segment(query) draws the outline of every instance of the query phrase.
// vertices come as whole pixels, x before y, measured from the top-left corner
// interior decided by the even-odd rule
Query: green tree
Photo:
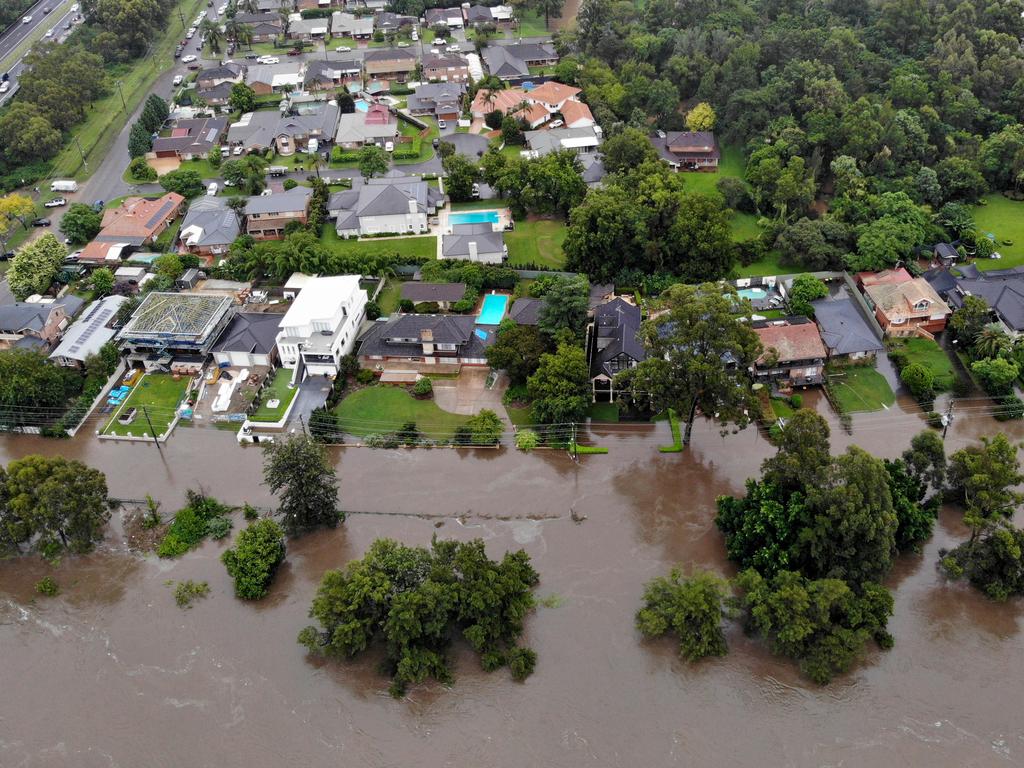
[[[760,353],[760,341],[746,323],[737,322],[734,313],[737,297],[717,284],[706,284],[701,286],[673,285],[662,297],[668,312],[656,321],[645,323],[641,333],[648,356],[636,367],[620,375],[619,387],[628,391],[634,402],[656,413],[672,408],[685,417],[687,423],[683,438],[684,445],[689,445],[698,410],[724,425],[732,422],[745,427],[754,405],[746,372]]]
[[[153,143],[152,134],[141,122],[135,122],[132,126],[129,134],[128,147],[130,157],[134,159],[141,157],[152,150]]]
[[[20,222],[24,229],[28,230],[28,220],[36,214],[36,203],[28,196],[15,193],[0,197],[0,244],[5,252],[7,239],[15,226],[15,221]]]
[[[513,384],[524,384],[527,380],[538,368],[541,356],[548,351],[547,341],[538,328],[534,326],[517,324],[513,321],[503,321],[497,331],[495,343],[486,349],[486,357],[489,366],[497,370],[505,370]]]
[[[830,431],[827,421],[816,412],[808,408],[801,408],[796,411],[788,421],[777,440],[778,452],[761,463],[765,482],[772,484],[785,494],[804,491],[815,484],[817,475],[828,466],[831,460]]]
[[[1002,357],[1010,354],[1013,346],[1009,337],[998,324],[986,324],[974,337],[971,351],[977,356],[984,358]]]
[[[155,182],[157,179],[157,171],[150,166],[145,157],[134,157],[129,164],[128,171],[131,178],[138,182]],[[219,159],[219,150],[218,149],[217,155]]]
[[[164,276],[173,282],[182,276],[185,270],[181,257],[177,254],[172,253],[168,253],[160,256],[154,261],[153,265],[158,276]]]
[[[256,109],[256,95],[254,90],[244,83],[235,83],[232,87],[229,96],[229,105],[235,110],[243,113],[252,112]]]
[[[102,215],[91,206],[81,203],[72,203],[62,217],[60,223],[60,231],[74,244],[79,245],[91,241],[99,232],[102,226]]]
[[[920,363],[911,363],[903,368],[900,374],[900,380],[909,390],[914,397],[919,400],[927,399],[932,395],[934,387],[934,378],[931,369]]]
[[[964,508],[964,523],[971,528],[971,544],[982,530],[1002,520],[1011,518],[1015,510],[1024,500],[1024,495],[1014,489],[1024,481],[1017,455],[1017,446],[1012,443],[1001,433],[992,438],[982,437],[980,443],[958,450],[949,457],[948,486],[954,497]]]
[[[930,488],[940,497],[943,493],[946,485],[947,463],[944,444],[941,437],[933,430],[924,430],[913,437],[909,448],[901,456],[911,477],[925,488]]]
[[[305,435],[296,435],[268,445],[264,449],[264,479],[271,492],[279,496],[278,513],[283,517],[285,530],[292,536],[325,525],[332,528],[344,520],[344,514],[338,506],[338,482],[334,468],[329,463],[324,449]]]
[[[67,254],[66,248],[51,233],[47,233],[37,240],[22,247],[15,255],[6,274],[6,278],[11,290],[20,301],[33,294],[42,294],[48,290],[60,269]]]
[[[990,310],[987,302],[983,297],[972,295],[966,295],[963,300],[962,306],[955,310],[949,320],[949,325],[958,339],[967,347],[973,346],[975,340],[982,330],[990,321]]]
[[[635,128],[627,127],[607,139],[601,147],[605,169],[608,174],[622,172],[638,167],[646,162],[656,161],[658,157],[657,153],[647,136],[641,131]]]
[[[533,418],[539,423],[562,424],[583,421],[591,401],[589,372],[583,348],[563,343],[558,346],[556,352],[542,355],[536,372],[528,378],[528,392],[533,402],[532,411]]]
[[[528,0],[528,7],[536,11],[544,16],[546,29],[550,28],[550,19],[552,16],[557,17],[561,17],[564,0]]]
[[[178,169],[161,176],[159,182],[162,188],[169,192],[175,192],[189,199],[197,197],[203,193],[205,189],[201,175],[196,170]]]
[[[1012,596],[1024,594],[1024,532],[1002,521],[988,527],[977,540],[962,543],[941,559],[940,566],[949,578],[957,579],[966,577],[972,585],[981,590],[993,600],[1004,601]]]
[[[443,159],[442,164],[446,179],[446,190],[453,202],[463,202],[471,200],[473,196],[472,191],[473,184],[479,176],[479,168],[467,158],[457,153],[453,153]]]
[[[978,379],[986,393],[997,396],[1004,396],[1012,393],[1014,384],[1020,373],[1019,366],[1014,362],[1001,358],[987,358],[971,363],[971,371]]]
[[[810,274],[800,274],[793,280],[788,299],[790,309],[793,313],[813,317],[814,311],[811,302],[828,296],[828,288],[824,282]]]
[[[716,121],[716,115],[714,110],[711,105],[705,102],[701,102],[696,105],[687,113],[686,120],[686,126],[689,131],[709,131],[714,128]]]
[[[504,430],[504,426],[501,420],[493,410],[484,409],[468,419],[465,426],[469,431],[472,444],[480,446],[492,446],[498,443]]]
[[[216,54],[220,53],[221,44],[224,39],[224,35],[218,22],[205,17],[199,26],[199,33],[205,37],[212,53]]]
[[[46,115],[35,105],[19,99],[8,105],[0,116],[0,156],[14,164],[28,163],[48,160],[59,152],[62,144],[61,132],[54,127]]]
[[[589,305],[589,284],[586,278],[580,275],[573,277],[559,277],[548,286],[538,316],[538,326],[541,331],[553,337],[563,330],[570,331],[576,338],[582,338]]]
[[[846,582],[836,579],[812,580],[792,571],[783,571],[768,580],[752,569],[739,574],[735,582],[740,591],[738,605],[745,612],[747,625],[767,640],[773,652],[797,660],[803,672],[816,682],[826,685],[835,675],[849,670],[862,653],[864,645],[873,638],[881,648],[891,648],[892,638],[886,630],[887,621],[893,610],[893,596],[879,584],[865,584],[859,596]]]
[[[312,652],[336,658],[356,657],[378,640],[384,645],[393,696],[400,696],[409,686],[431,678],[450,683],[451,675],[446,650],[452,635],[458,632],[480,656],[484,669],[491,671],[508,663],[514,676],[520,680],[532,670],[536,656],[516,647],[526,615],[534,604],[532,591],[539,579],[525,551],[506,553],[500,562],[488,559],[482,541],[460,542],[434,540],[430,549],[407,547],[389,539],[377,539],[363,558],[349,562],[344,570],[330,570],[324,575],[309,613],[319,626],[308,626],[299,633],[299,642]]]
[[[887,474],[889,490],[897,520],[896,545],[899,552],[914,548],[931,535],[938,510],[938,497],[934,497],[928,502],[924,502],[926,486],[914,477],[908,464],[902,460],[884,460]]]
[[[277,568],[285,560],[285,543],[283,530],[273,519],[266,518],[253,522],[239,534],[235,547],[225,551],[221,557],[229,575],[234,579],[236,596],[243,599],[258,600],[267,594]]]
[[[265,174],[267,166],[267,162],[257,155],[251,154],[239,159],[233,159],[224,163],[221,169],[221,174],[225,180],[230,182],[244,194],[253,195],[259,194],[265,187]]]
[[[725,612],[724,600],[728,583],[710,572],[699,571],[684,579],[679,569],[673,569],[668,577],[657,577],[645,585],[643,606],[636,615],[636,627],[647,638],[659,637],[671,631],[679,639],[681,656],[691,662],[710,656],[726,655],[727,647],[722,625]]]
[[[97,297],[101,297],[109,295],[114,290],[115,280],[113,272],[108,267],[102,267],[93,271],[90,280],[91,285]]]
[[[150,94],[145,103],[140,118],[140,122],[148,133],[152,133],[159,130],[167,119],[169,115],[169,109],[166,101],[156,94]]]
[[[359,153],[358,165],[360,172],[364,179],[369,179],[375,176],[384,174],[388,169],[390,164],[388,154],[381,147],[374,145],[366,145],[360,148]]]

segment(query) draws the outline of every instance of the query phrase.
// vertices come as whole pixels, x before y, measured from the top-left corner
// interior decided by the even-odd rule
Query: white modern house
[[[278,354],[283,367],[295,370],[292,380],[293,385],[300,383],[305,374],[336,376],[341,357],[353,351],[358,330],[364,318],[367,294],[359,285],[359,275],[312,278],[306,283],[282,320],[276,338]]]

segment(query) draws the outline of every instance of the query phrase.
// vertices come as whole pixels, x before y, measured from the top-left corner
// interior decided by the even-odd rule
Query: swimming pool
[[[738,295],[749,300],[762,299],[767,298],[768,294],[766,290],[762,288],[746,288],[738,290]]]
[[[369,104],[366,100],[359,99],[354,102],[355,109],[361,112],[368,112],[369,108]]]
[[[455,213],[449,215],[448,220],[451,225],[485,223],[497,224],[500,220],[499,212],[495,210],[487,210],[485,211],[474,211]]]
[[[485,297],[479,314],[476,321],[477,325],[498,325],[504,316],[508,301],[508,296],[499,294],[488,294]]]

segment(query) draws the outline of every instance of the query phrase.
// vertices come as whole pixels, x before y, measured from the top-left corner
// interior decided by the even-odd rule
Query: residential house
[[[257,96],[268,95],[272,93],[285,93],[300,90],[304,81],[305,63],[301,61],[286,61],[276,64],[250,66],[246,73],[246,82],[253,90]]]
[[[325,91],[355,83],[361,83],[362,65],[358,59],[334,59],[328,60],[316,59],[308,63],[305,78],[305,87],[307,91],[315,92],[318,90]]]
[[[483,49],[483,57],[491,74],[503,80],[526,78],[530,75],[530,67],[546,66],[556,64],[560,58],[552,45],[547,44],[531,43],[508,44],[510,45],[492,44]]]
[[[435,80],[461,82],[467,82],[469,78],[469,62],[465,57],[455,54],[438,54],[425,57],[423,61],[423,77],[428,80]]]
[[[569,150],[581,154],[595,152],[602,140],[602,134],[599,125],[588,128],[562,128],[546,130],[531,130],[524,133],[529,151],[533,157],[539,157],[555,151]]]
[[[933,259],[938,263],[947,267],[957,262],[961,257],[955,246],[951,243],[945,242],[934,244],[933,251]]]
[[[886,336],[907,336],[922,335],[928,337],[943,330],[952,310],[924,278],[914,278],[902,268],[875,275],[857,275],[865,296]]]
[[[461,103],[467,87],[461,83],[444,83],[426,83],[417,87],[414,93],[409,95],[407,105],[408,112],[414,115],[430,115],[439,119],[452,120],[457,120],[461,112]]]
[[[416,56],[409,49],[368,49],[363,58],[364,71],[367,78],[380,81],[391,81],[404,82],[415,72],[417,61]]]
[[[177,121],[166,136],[159,136],[153,141],[152,154],[158,158],[168,158],[175,157],[181,160],[204,159],[212,148],[219,145],[221,137],[227,126],[227,118],[219,117],[183,119]]]
[[[418,19],[412,16],[396,14],[392,12],[380,10],[375,13],[374,18],[375,29],[385,33],[391,33],[396,32],[403,27],[413,27],[418,23]]]
[[[799,321],[770,321],[766,324],[756,323],[753,328],[761,343],[764,351],[754,364],[752,372],[756,379],[776,382],[783,387],[803,387],[821,384],[824,380],[824,365],[827,353],[816,324],[804,318]]]
[[[486,89],[481,89],[476,92],[470,110],[473,118],[482,119],[488,114],[495,111],[505,114],[516,113],[529,104],[526,92],[516,87],[493,91]]]
[[[340,115],[335,141],[336,145],[345,149],[356,149],[368,144],[383,146],[389,141],[395,141],[399,133],[397,114],[384,104],[372,104],[365,113],[358,111]]]
[[[429,27],[441,26],[442,25],[452,29],[458,28],[462,28],[464,24],[463,11],[462,7],[453,7],[449,8],[431,8],[426,10],[423,17],[424,23]]]
[[[191,99],[194,106],[199,100],[207,106],[212,107],[221,108],[222,113],[228,111],[227,107],[229,106],[231,93],[234,86],[231,82],[224,82],[206,89],[195,91],[195,98]]]
[[[189,207],[183,220],[179,235],[181,246],[188,252],[202,259],[206,265],[211,266],[218,257],[225,257],[231,245],[240,233],[239,216],[228,206],[226,198],[217,196],[204,196],[195,200]]]
[[[233,300],[230,296],[198,293],[169,293],[153,291],[149,293],[117,336],[120,347],[130,363],[142,363],[147,371],[170,370],[174,368],[193,370],[202,367],[214,343],[231,319]]]
[[[713,132],[697,132],[686,131],[680,132],[659,133],[649,139],[660,157],[677,170],[715,170],[718,166],[721,154]]]
[[[508,317],[519,325],[529,325],[534,326],[538,325],[540,312],[544,304],[543,299],[530,298],[524,297],[515,300],[510,308]]]
[[[400,298],[404,301],[410,301],[414,304],[429,303],[436,303],[439,309],[446,311],[450,309],[452,304],[462,300],[466,291],[466,283],[435,283],[415,281],[410,281],[402,284]]]
[[[372,37],[374,30],[374,17],[370,15],[357,16],[351,13],[337,11],[332,14],[331,21],[331,32],[334,37],[349,37],[359,40],[365,40]]]
[[[216,365],[223,367],[252,368],[273,366],[277,359],[277,350],[276,341],[283,315],[267,312],[237,312],[232,318],[211,349]]]
[[[245,210],[245,230],[247,234],[258,240],[282,239],[286,225],[294,220],[303,224],[307,224],[312,191],[309,187],[300,187],[290,190],[269,195],[254,196],[247,199]]]
[[[850,298],[822,299],[812,302],[814,317],[819,329],[820,335],[826,347],[829,358],[844,358],[855,360],[873,356],[885,349],[871,323],[864,315],[858,302]]]
[[[258,13],[237,13],[234,20],[247,27],[253,43],[273,42],[278,35],[282,34],[283,27],[280,15],[276,12],[262,12]]]
[[[47,350],[58,341],[74,315],[80,310],[84,303],[81,298],[69,295],[57,300],[47,299],[38,301],[16,302],[0,306],[0,350],[15,349],[24,349]]]
[[[332,194],[328,202],[328,216],[336,219],[336,232],[343,238],[381,234],[412,234],[428,232],[428,218],[436,214],[438,207],[443,206],[444,199],[439,190],[429,186],[426,182],[414,177],[387,177],[368,180],[357,188]]]
[[[311,375],[336,376],[341,358],[353,351],[358,330],[365,317],[367,294],[360,286],[359,275],[317,277],[308,282],[293,302],[281,321],[276,340],[277,351],[283,366],[296,371],[293,384],[300,383],[306,371]]]
[[[358,360],[364,368],[380,369],[389,362],[432,365],[441,364],[454,364],[478,366],[486,365],[486,350],[494,341],[494,330],[477,327],[473,316],[462,315],[392,314],[389,318],[376,321],[359,339]]]
[[[588,105],[582,102],[574,100],[569,100],[564,103],[560,110],[565,127],[570,128],[592,128],[597,124]]]
[[[82,249],[78,259],[82,263],[102,264],[118,262],[131,251],[152,243],[166,230],[181,211],[186,199],[179,194],[170,192],[157,199],[148,199],[137,197],[126,198],[119,206],[105,210],[101,222],[101,229],[96,238]]]
[[[441,258],[501,265],[507,257],[507,251],[501,231],[494,231],[493,225],[486,224],[465,224],[452,226],[452,234],[442,235]]]
[[[476,27],[483,24],[490,24],[496,22],[491,6],[463,4],[462,9],[464,20],[464,25],[469,26]]]
[[[581,176],[586,185],[590,188],[599,187],[607,173],[604,166],[602,157],[596,153],[587,153],[579,156],[579,162],[582,170]]]
[[[968,296],[976,296],[986,300],[994,321],[1000,324],[1009,335],[1015,337],[1024,331],[1024,267],[1019,267],[981,272],[973,263],[957,267],[958,274],[954,275],[948,269],[940,268],[925,273],[924,278],[953,310],[960,309]]]
[[[206,90],[225,83],[235,84],[243,82],[245,70],[244,66],[231,62],[218,66],[201,70],[196,78],[196,87],[200,90]]]
[[[311,109],[300,114],[281,114],[277,111],[263,110],[245,114],[229,128],[227,140],[230,145],[243,147],[246,152],[261,152],[269,148],[274,150],[278,155],[287,156],[307,151],[310,140],[315,139],[321,144],[333,139],[339,122],[339,109],[336,104],[320,102],[312,105]]]
[[[646,351],[639,335],[643,315],[639,307],[622,297],[617,297],[596,307],[593,320],[588,329],[588,349],[593,401],[604,400],[615,401],[614,377],[623,371],[635,367],[646,358]]]
[[[93,302],[79,318],[67,328],[57,346],[49,356],[56,364],[68,367],[82,367],[90,356],[99,353],[100,349],[117,334],[113,326],[119,309],[128,300],[126,296],[111,295]]]
[[[325,39],[330,34],[330,18],[325,17],[304,19],[300,13],[294,13],[289,16],[288,30],[287,37],[292,40],[309,41]]]
[[[514,9],[512,5],[506,5],[505,4],[492,6],[490,8],[492,19],[499,27],[506,27],[510,25],[514,22]],[[465,4],[462,5],[465,9]]]
[[[581,89],[570,86],[554,81],[547,81],[526,93],[527,100],[532,104],[541,104],[551,115],[562,111],[563,105],[570,101],[578,102]]]

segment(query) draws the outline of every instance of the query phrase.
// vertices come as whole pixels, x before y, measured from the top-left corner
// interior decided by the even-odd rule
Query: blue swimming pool
[[[488,210],[486,211],[474,211],[454,213],[450,214],[448,220],[451,225],[486,223],[496,224],[500,222],[499,212],[495,210]]]
[[[738,295],[749,300],[762,299],[767,298],[767,291],[762,288],[746,288],[738,290]]]
[[[498,325],[504,317],[508,301],[508,295],[493,294],[489,294],[484,297],[483,304],[476,321],[477,325]]]
[[[354,102],[355,109],[362,112],[368,112],[369,107],[369,103],[365,100],[359,99]]]

